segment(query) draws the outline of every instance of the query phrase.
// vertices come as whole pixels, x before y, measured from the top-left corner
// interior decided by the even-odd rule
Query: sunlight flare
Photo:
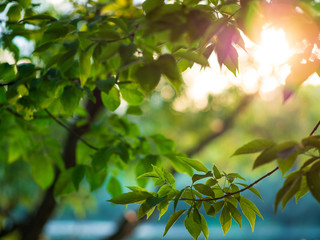
[[[286,37],[285,31],[282,29],[280,29],[265,27],[261,33],[261,41],[254,53],[254,59],[262,65],[274,66],[278,66],[284,63],[293,55],[293,51],[290,47]]]

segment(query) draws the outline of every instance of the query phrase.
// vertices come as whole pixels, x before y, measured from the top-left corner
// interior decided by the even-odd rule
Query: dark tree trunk
[[[46,191],[41,202],[35,211],[25,219],[25,221],[17,226],[19,232],[21,236],[21,240],[38,240],[46,224],[50,219],[54,212],[56,208],[57,204],[54,198],[54,185],[60,175],[60,171],[56,170],[55,180],[52,184]],[[88,123],[80,128],[76,127],[76,123],[71,126],[71,130],[68,135],[65,143],[62,157],[66,168],[70,168],[76,166],[76,149],[79,138],[89,130],[92,122],[102,106],[102,102],[100,96],[100,92],[95,89],[94,94],[96,98],[96,103],[89,101],[87,105],[86,109],[88,113]]]

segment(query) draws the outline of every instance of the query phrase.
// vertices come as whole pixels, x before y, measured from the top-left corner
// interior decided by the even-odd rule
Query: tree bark
[[[17,225],[18,230],[21,236],[21,240],[34,240],[39,239],[44,227],[56,209],[57,203],[55,200],[53,192],[55,183],[60,175],[60,171],[56,169],[55,179],[49,188],[47,189],[41,202],[35,211],[28,216],[23,223]],[[96,103],[88,101],[86,108],[88,115],[88,123],[81,127],[76,127],[76,122],[71,126],[72,132],[69,132],[68,136],[67,136],[62,155],[65,165],[66,169],[76,166],[76,149],[79,138],[84,134],[89,131],[91,123],[93,122],[95,117],[101,108],[102,104],[99,91],[95,89],[94,94],[96,98]]]

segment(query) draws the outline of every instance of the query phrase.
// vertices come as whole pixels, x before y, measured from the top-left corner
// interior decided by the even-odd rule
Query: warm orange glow
[[[294,52],[290,47],[286,38],[286,35],[283,29],[269,28],[264,28],[261,33],[261,41],[253,54],[254,58],[258,63],[262,65],[266,64],[269,65],[278,66],[286,62]]]

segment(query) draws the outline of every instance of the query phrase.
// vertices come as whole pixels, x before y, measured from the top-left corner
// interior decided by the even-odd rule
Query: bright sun
[[[236,77],[223,66],[221,70],[214,54],[210,57],[209,61],[211,67],[201,71],[199,66],[194,67],[184,74],[188,86],[185,97],[178,98],[173,107],[178,111],[182,111],[188,106],[192,106],[197,109],[201,109],[205,107],[207,103],[207,94],[219,94],[229,87],[236,85],[242,88],[245,92],[250,93],[259,92],[262,97],[266,99],[270,99],[270,94],[282,84],[283,84],[287,76],[290,72],[289,64],[285,64],[295,52],[289,45],[287,41],[285,31],[282,29],[270,27],[265,27],[261,33],[261,40],[259,44],[254,44],[243,35],[247,52],[238,49],[239,57],[239,72]],[[248,61],[251,57],[252,61]]]
[[[293,51],[290,47],[287,41],[285,33],[283,29],[268,28],[264,28],[261,34],[261,41],[256,50],[253,54],[255,60],[260,64],[266,64],[276,66],[278,66],[284,63],[293,55]]]

